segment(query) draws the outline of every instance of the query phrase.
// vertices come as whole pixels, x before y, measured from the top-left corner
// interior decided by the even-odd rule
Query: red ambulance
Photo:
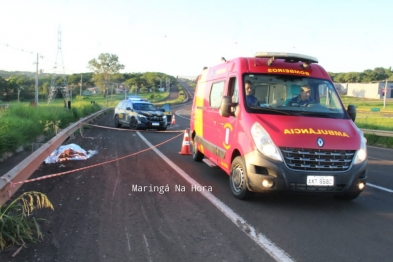
[[[354,123],[356,116],[356,107],[350,104],[346,110],[330,78],[314,57],[290,53],[261,52],[252,57],[235,58],[213,67],[204,69],[198,79],[191,112],[190,135],[194,160],[208,162],[218,166],[228,174],[232,193],[239,199],[246,199],[254,192],[289,192],[319,195],[330,194],[340,199],[349,200],[355,199],[365,188],[367,176],[367,156],[366,139]]]

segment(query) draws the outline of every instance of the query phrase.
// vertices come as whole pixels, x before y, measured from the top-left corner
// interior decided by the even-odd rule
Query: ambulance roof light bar
[[[305,68],[309,66],[309,64],[314,63],[318,63],[318,59],[314,57],[306,55],[293,53],[272,52],[257,52],[255,55],[256,58],[269,58],[268,62],[267,60],[267,65],[270,66],[272,62],[276,59],[280,59],[278,58],[284,59],[289,62],[299,62],[299,61],[303,62],[303,67]]]

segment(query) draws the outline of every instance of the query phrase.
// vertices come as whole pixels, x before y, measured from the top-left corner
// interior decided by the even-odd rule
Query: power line
[[[0,43],[0,45],[2,45],[12,49],[17,50],[19,51],[28,53],[33,54],[37,53],[38,52],[29,51],[25,51],[27,50],[19,48],[9,45],[10,44]]]
[[[43,60],[44,60],[48,63],[56,64],[55,65],[55,67],[49,68],[51,69],[46,71],[49,71],[54,70],[56,73],[57,69],[57,57],[55,61],[48,59],[46,59],[45,56],[43,56],[41,52],[29,51],[28,51],[25,49],[20,48],[4,43],[0,43],[0,45],[4,46],[8,48],[12,49],[28,54],[34,55],[37,53],[41,54],[40,55],[40,59]],[[74,72],[73,71],[65,70],[64,65],[63,68],[63,72],[66,72],[70,74],[74,74]],[[61,40],[58,40],[58,44],[62,45],[61,44]],[[33,64],[36,64],[36,62],[33,62]],[[35,58],[32,59],[35,60]],[[42,71],[41,69],[40,71]]]

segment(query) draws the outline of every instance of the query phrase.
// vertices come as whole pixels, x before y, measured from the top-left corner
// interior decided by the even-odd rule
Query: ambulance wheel
[[[131,118],[129,126],[131,128],[129,129],[136,130],[138,129],[138,124],[136,119],[135,118]]]
[[[119,118],[117,114],[114,119],[114,126],[117,128],[119,128],[121,125],[119,121]]]
[[[345,201],[350,201],[355,199],[360,195],[360,191],[359,193],[348,193],[344,195],[335,195],[334,198],[338,200]]]
[[[231,165],[230,178],[230,187],[232,192],[235,197],[241,200],[243,200],[248,199],[251,195],[252,194],[247,188],[247,175],[246,166],[242,157],[238,156],[233,161]]]
[[[193,149],[192,156],[194,160],[194,161],[199,162],[201,162],[203,160],[204,156],[204,154],[199,151],[197,147],[197,143],[195,140],[193,144]]]

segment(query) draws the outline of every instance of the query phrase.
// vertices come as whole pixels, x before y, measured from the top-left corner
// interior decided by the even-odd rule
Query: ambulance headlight
[[[275,160],[282,161],[283,161],[278,149],[264,128],[257,122],[256,122],[252,125],[251,130],[251,134],[253,138],[255,144],[259,152],[268,157]]]
[[[362,136],[360,149],[358,150],[357,150],[355,158],[354,164],[358,164],[366,160],[367,158],[367,148],[366,144],[367,140],[366,138]]]

